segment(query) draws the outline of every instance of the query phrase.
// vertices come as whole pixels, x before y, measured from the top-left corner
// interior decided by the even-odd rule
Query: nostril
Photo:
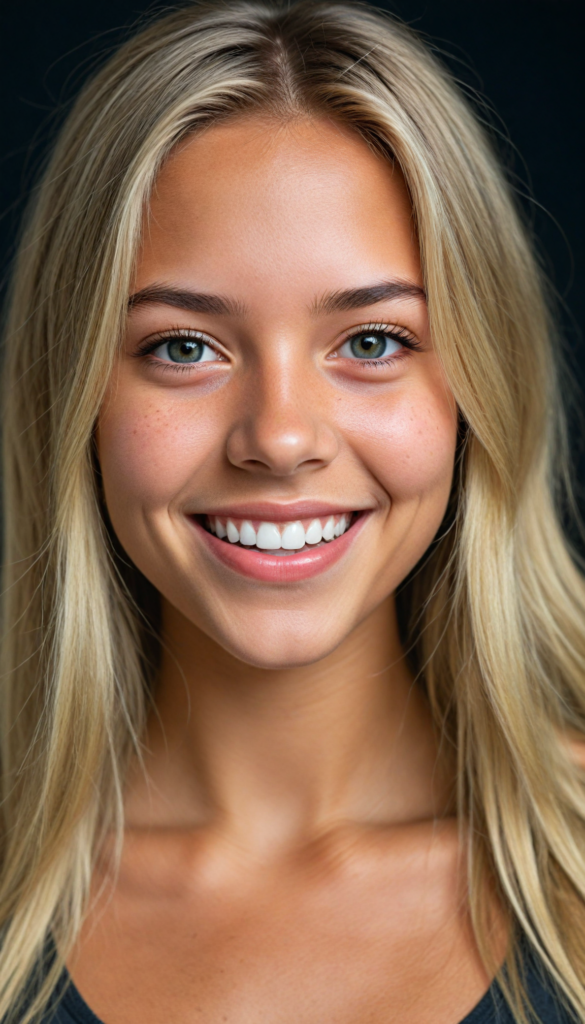
[[[321,459],[303,459],[298,463],[292,462],[289,464],[278,464],[276,460],[271,464],[267,461],[256,459],[247,459],[239,461],[239,468],[254,472],[268,473],[272,475],[287,476],[294,474],[300,469],[307,470],[316,470],[328,465],[328,461]]]
[[[265,462],[261,460],[255,459],[246,459],[242,460],[240,464],[242,468],[260,469],[270,471],[271,467]]]

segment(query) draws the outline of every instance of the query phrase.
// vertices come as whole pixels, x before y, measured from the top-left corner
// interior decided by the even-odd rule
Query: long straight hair
[[[258,0],[233,0],[224,4],[186,6],[159,19],[128,41],[84,88],[64,126],[31,205],[16,263],[5,336],[3,410],[4,564],[0,729],[2,792],[0,839],[0,1015],[28,1022],[46,1005],[82,921],[94,860],[106,833],[122,836],[124,775],[143,732],[148,691],[145,664],[145,586],[136,570],[130,584],[107,526],[93,444],[95,424],[122,331],[145,205],[160,167],[180,140],[217,122],[255,112],[271,118],[326,117],[357,132],[376,152],[400,165],[409,189],[420,247],[434,342],[461,414],[461,445],[448,522],[400,593],[401,618],[444,743],[458,760],[458,807],[469,870],[469,904],[478,942],[488,970],[495,971],[485,884],[496,888],[513,934],[502,983],[517,1020],[528,1019],[517,952],[522,933],[577,1016],[585,1013],[585,778],[571,757],[567,736],[585,737],[585,587],[560,528],[555,502],[565,456],[554,327],[531,246],[488,138],[449,75],[410,29],[367,6],[344,2],[303,2],[289,7]],[[32,978],[51,941],[56,954],[30,999]]]

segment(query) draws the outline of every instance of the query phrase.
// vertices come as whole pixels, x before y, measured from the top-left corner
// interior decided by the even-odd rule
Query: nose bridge
[[[269,472],[276,475],[290,475],[302,468],[318,468],[331,462],[337,452],[337,440],[326,413],[326,403],[319,401],[317,375],[313,371],[309,361],[299,358],[298,347],[285,343],[271,345],[267,356],[256,361],[248,370],[233,428],[228,441],[228,457],[233,464],[250,471]]]

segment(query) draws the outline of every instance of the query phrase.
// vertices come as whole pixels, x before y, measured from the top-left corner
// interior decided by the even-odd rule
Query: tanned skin
[[[125,551],[163,595],[163,657],[142,765],[133,767],[126,788],[127,827],[120,872],[110,877],[106,852],[94,880],[94,900],[68,965],[81,994],[105,1024],[357,1024],[457,1024],[480,999],[490,983],[480,961],[467,913],[465,869],[456,821],[450,816],[453,776],[442,760],[424,693],[409,671],[399,639],[393,594],[430,544],[443,519],[452,483],[458,415],[432,344],[409,198],[401,173],[346,130],[324,120],[301,119],[282,125],[252,117],[207,130],[177,148],[160,174],[145,221],[125,337],[99,421],[98,448],[109,515]],[[321,573],[297,582],[262,581],[241,575],[218,561],[192,517],[248,502],[278,506],[313,500],[362,513],[361,526],[342,558]],[[181,330],[203,333],[216,355],[184,370],[144,351],[145,340]],[[379,365],[339,354],[344,341],[363,325],[414,340],[415,348],[394,344],[393,357]],[[220,297],[221,301],[185,300],[185,294]]]

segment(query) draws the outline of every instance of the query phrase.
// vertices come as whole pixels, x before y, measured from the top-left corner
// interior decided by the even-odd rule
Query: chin
[[[338,624],[332,630],[325,614],[318,622],[313,616],[309,622],[305,615],[285,611],[261,616],[258,621],[240,622],[237,630],[227,630],[217,625],[205,628],[205,632],[223,648],[240,661],[251,666],[268,670],[280,670],[293,669],[318,662],[333,652],[351,631],[352,627],[348,625],[345,629]]]

